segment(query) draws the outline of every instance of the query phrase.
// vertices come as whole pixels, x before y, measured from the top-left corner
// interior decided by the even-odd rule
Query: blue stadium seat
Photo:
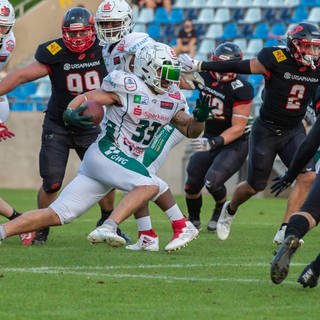
[[[181,23],[185,20],[184,15],[184,13],[182,9],[180,8],[172,8],[172,10],[170,18],[170,23],[176,24],[180,24]]]
[[[17,102],[15,103],[14,103],[10,106],[10,110],[13,111],[19,111],[28,112],[33,111],[33,104],[28,102]]]
[[[243,38],[251,38],[253,34],[254,30],[253,25],[251,24],[243,24],[240,30],[239,31],[239,36]]]
[[[139,15],[137,19],[136,23],[149,23],[153,21],[154,19],[154,13],[153,9],[149,8],[141,8]]]
[[[243,23],[247,23],[252,24],[257,23],[262,21],[262,12],[261,8],[249,8],[246,12],[243,20],[239,22]]]
[[[185,17],[191,20],[196,20],[198,17],[198,13],[197,9],[194,9],[191,8],[184,10],[184,13]]]
[[[222,24],[211,24],[206,32],[205,37],[205,38],[214,39],[220,39],[223,34],[223,28]]]
[[[245,9],[243,8],[236,8],[232,10],[231,17],[231,21],[233,22],[237,22],[244,19],[245,11]]]
[[[161,28],[159,23],[150,23],[147,27],[147,32],[150,37],[158,41],[161,37]]]
[[[311,7],[315,5],[315,1],[313,0],[300,0],[300,6]]]
[[[267,39],[264,44],[265,48],[266,47],[278,46],[279,44],[279,42],[275,39]]]
[[[161,24],[170,23],[170,19],[167,11],[166,8],[162,7],[159,7],[155,9],[155,14],[154,21],[152,22]]]
[[[283,21],[287,21],[289,22],[292,17],[292,9],[290,8],[282,8],[281,10],[280,8],[279,15],[279,19]]]
[[[221,23],[225,23],[230,21],[231,19],[230,9],[228,8],[218,8],[214,16],[214,20],[210,22]]]
[[[263,21],[267,23],[274,23],[279,21],[279,20],[277,16],[278,12],[276,8],[267,8],[264,10],[263,17]]]
[[[320,21],[320,7],[313,7],[310,11],[308,17],[308,22],[315,23],[313,24],[318,24]]]
[[[270,32],[268,23],[264,23],[264,22],[262,23],[258,23],[256,26],[254,31],[252,35],[252,38],[256,38],[267,39],[268,37],[269,32]]]
[[[263,75],[257,74],[252,74],[251,76],[250,74],[247,80],[253,86],[254,90],[254,95],[256,95],[259,88],[263,82],[264,78]]]
[[[205,39],[201,40],[199,48],[196,52],[207,57],[208,59],[208,54],[212,53],[212,52],[215,48],[216,45],[215,40],[211,39]]]
[[[246,52],[247,46],[247,39],[245,38],[237,38],[232,41],[232,42],[239,46],[242,51],[245,52]]]
[[[197,33],[197,36],[200,37],[204,36],[206,32],[206,25],[202,24],[195,24],[194,27],[195,25],[195,29]]]
[[[283,37],[285,35],[287,28],[285,23],[276,23],[272,25],[270,33],[270,37],[279,38]]]
[[[303,6],[299,6],[295,8],[293,12],[292,17],[293,18],[289,19],[289,22],[298,23],[302,21],[307,19],[308,17],[309,12],[307,8],[308,7]]]
[[[227,23],[225,26],[221,40],[230,40],[234,39],[238,37],[238,25],[235,23]]]
[[[214,10],[209,8],[203,9],[205,8],[201,9],[197,20],[195,21],[198,23],[211,23],[215,21],[214,19],[215,15],[214,14]]]
[[[133,31],[136,32],[141,32],[145,33],[146,31],[146,24],[144,23],[136,23],[133,28]]]

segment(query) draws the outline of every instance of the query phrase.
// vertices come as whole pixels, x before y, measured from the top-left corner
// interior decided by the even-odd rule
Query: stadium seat
[[[221,0],[207,0],[206,5],[208,7],[213,8],[217,8],[222,6],[221,2],[222,4]]]
[[[245,38],[251,38],[254,31],[253,25],[251,24],[243,24],[239,31],[239,36]]]
[[[218,8],[214,16],[214,20],[210,22],[221,23],[225,23],[231,20],[231,16],[229,8]]]
[[[232,9],[236,7],[238,2],[238,0],[222,0],[222,2],[220,1],[221,2],[221,6],[227,8],[232,8]]]
[[[252,7],[255,7],[262,8],[266,6],[266,0],[253,0],[252,5]]]
[[[197,20],[198,18],[198,10],[196,9],[188,8],[190,9],[185,9],[184,12],[184,16],[189,19],[192,20]]]
[[[166,39],[165,40],[164,43],[169,43],[173,40],[176,39],[176,32],[175,25],[173,24],[164,24],[162,28],[162,38]]]
[[[276,23],[272,25],[269,36],[271,38],[281,38],[286,34],[287,28],[285,23]]]
[[[183,23],[184,19],[185,21],[184,14],[184,13],[182,9],[180,8],[172,8],[171,14],[170,17],[170,23],[177,24]]]
[[[256,95],[258,91],[259,88],[263,82],[264,78],[263,75],[257,74],[251,74],[250,76],[249,74],[248,80],[249,84],[250,82],[254,89],[254,95]]]
[[[230,40],[234,39],[238,37],[238,25],[235,23],[227,23],[223,31],[223,36],[222,34],[221,40],[225,41],[226,40]]]
[[[289,22],[298,23],[303,21],[307,19],[308,17],[309,12],[307,8],[308,7],[301,6],[299,6],[295,8],[293,12],[292,17],[293,18],[289,19]]]
[[[245,15],[245,9],[243,8],[236,8],[232,10],[231,15],[231,21],[234,22],[238,23],[238,21],[243,20]]]
[[[204,8],[207,6],[206,1],[207,0],[189,0],[189,7],[195,8],[199,9]]]
[[[150,8],[142,8],[140,11],[138,18],[136,22],[137,23],[149,23],[153,21],[154,19],[154,10]]]
[[[198,23],[203,23],[201,24],[208,23],[206,24],[211,23],[214,21],[214,10],[209,8],[204,8],[200,10],[199,16],[197,20],[195,21]]]
[[[269,25],[266,23],[262,22],[257,24],[254,31],[252,35],[252,38],[256,38],[267,39],[270,31],[269,29]]]
[[[173,8],[188,8],[190,3],[190,0],[176,0],[174,6],[173,4]]]
[[[265,48],[266,47],[278,46],[279,44],[279,43],[277,39],[267,39],[264,44]]]
[[[250,39],[248,42],[247,48],[245,54],[248,58],[250,58],[254,56],[262,49],[264,44],[262,39]]]
[[[285,4],[283,0],[282,1],[276,0],[267,0],[266,3],[267,6],[269,7],[276,8],[274,9],[285,7]]]
[[[288,7],[280,9],[279,14],[279,20],[281,20],[285,22],[290,20],[292,16],[292,8]]]
[[[307,21],[313,23],[318,24],[320,21],[320,7],[313,7],[310,11],[308,17]]]
[[[245,52],[246,52],[247,48],[247,39],[245,38],[236,38],[238,39],[234,39],[232,42],[239,46],[242,51]]]
[[[253,0],[238,0],[237,5],[237,7],[246,8],[252,8],[252,6]]]
[[[263,13],[263,18],[261,19],[267,23],[271,23],[271,24],[279,21],[278,16],[277,18],[278,12],[279,11],[275,8],[266,8]]]
[[[207,30],[206,25],[206,24],[195,24],[194,26],[197,33],[198,38],[200,38],[204,36],[205,36],[206,31]]]
[[[155,14],[153,22],[156,23],[162,24],[169,23],[170,21],[167,9],[164,7],[159,7],[155,9]]]
[[[208,59],[208,54],[212,53],[212,52],[215,48],[216,44],[215,40],[211,39],[205,39],[201,40],[199,48],[197,51],[198,54],[205,55]]]
[[[222,24],[211,24],[208,29],[205,35],[205,38],[214,39],[220,39],[223,34],[223,28]]]
[[[245,14],[244,19],[238,22],[243,23],[254,24],[260,22],[261,22],[262,18],[262,12],[260,8],[249,8]]]
[[[284,3],[285,1],[285,6],[287,7],[294,8],[292,7],[296,7],[300,4],[300,0],[285,0]]]
[[[315,2],[314,0],[300,0],[300,6],[310,7],[314,6]]]
[[[158,41],[161,37],[161,28],[159,23],[150,23],[147,27],[147,32],[150,37]]]

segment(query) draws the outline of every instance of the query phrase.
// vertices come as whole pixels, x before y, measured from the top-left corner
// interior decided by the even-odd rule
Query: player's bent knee
[[[58,192],[61,188],[62,184],[62,182],[56,182],[51,184],[44,182],[43,185],[43,190],[47,193],[54,193]]]
[[[152,200],[154,201],[158,199],[161,195],[165,193],[169,188],[168,184],[164,181],[161,179],[159,177],[157,183],[158,181],[159,190],[158,192]]]
[[[297,176],[297,183],[304,184],[308,185],[309,186],[313,183],[316,178],[316,173],[312,171],[313,172],[309,172],[301,173]]]

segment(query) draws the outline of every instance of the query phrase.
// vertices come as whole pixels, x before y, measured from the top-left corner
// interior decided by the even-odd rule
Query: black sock
[[[101,209],[101,218],[106,220],[111,214],[113,210],[105,210]]]
[[[230,207],[230,203],[227,207],[227,211],[229,215],[234,216],[236,214],[236,210],[232,210]]]
[[[287,228],[285,234],[285,238],[290,235],[293,235],[300,239],[308,232],[309,228],[309,223],[307,219],[304,216],[300,215],[293,215],[290,219],[287,225]]]
[[[312,267],[316,275],[319,276],[320,272],[320,255],[318,255],[316,259],[312,262]]]
[[[186,198],[186,202],[189,216],[189,220],[200,220],[200,212],[202,205],[202,196],[198,197],[200,198],[194,199],[190,199]]]
[[[18,212],[14,209],[13,208],[13,212],[11,216],[7,218],[10,220],[12,220],[20,216],[22,214]]]

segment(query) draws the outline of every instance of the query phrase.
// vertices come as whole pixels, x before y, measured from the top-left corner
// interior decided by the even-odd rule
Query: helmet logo
[[[291,35],[293,35],[303,30],[304,29],[303,26],[299,25],[295,27],[288,33]]]
[[[3,6],[2,8],[1,6],[0,12],[2,16],[9,16],[10,12],[10,11],[9,7],[5,6]]]
[[[103,11],[112,11],[113,7],[114,7],[114,3],[108,2],[104,4],[103,7]]]

